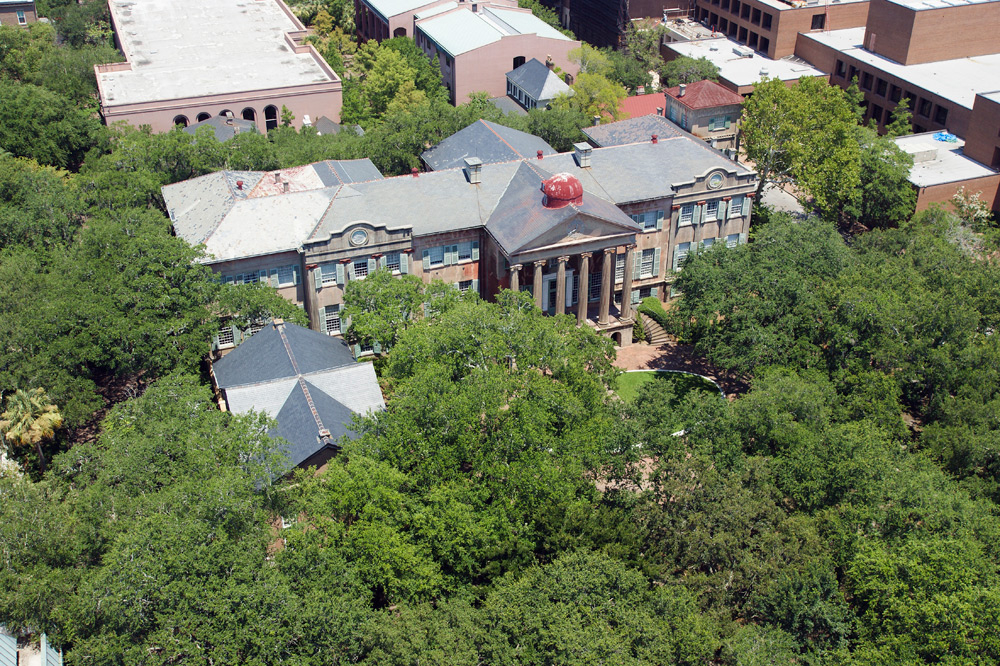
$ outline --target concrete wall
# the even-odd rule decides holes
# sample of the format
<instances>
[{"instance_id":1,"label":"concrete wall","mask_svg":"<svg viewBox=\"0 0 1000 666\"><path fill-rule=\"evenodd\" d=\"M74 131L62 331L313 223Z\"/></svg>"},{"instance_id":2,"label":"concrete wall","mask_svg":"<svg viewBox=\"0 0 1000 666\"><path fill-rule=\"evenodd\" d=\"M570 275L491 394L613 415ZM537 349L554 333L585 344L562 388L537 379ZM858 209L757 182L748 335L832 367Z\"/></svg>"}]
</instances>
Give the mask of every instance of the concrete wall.
<instances>
[{"instance_id":1,"label":"concrete wall","mask_svg":"<svg viewBox=\"0 0 1000 666\"><path fill-rule=\"evenodd\" d=\"M7 26L16 25L20 25L17 13L19 11L24 12L25 25L36 22L37 20L37 15L34 2L25 2L23 3L0 6L0 25Z\"/></svg>"},{"instance_id":2,"label":"concrete wall","mask_svg":"<svg viewBox=\"0 0 1000 666\"><path fill-rule=\"evenodd\" d=\"M974 104L968 129L965 138L966 142L964 150L965 155L981 163L994 168L1000 168L1000 101L992 100L977 94Z\"/></svg>"},{"instance_id":3,"label":"concrete wall","mask_svg":"<svg viewBox=\"0 0 1000 666\"><path fill-rule=\"evenodd\" d=\"M937 9L914 10L886 0L871 0L864 44L866 48L904 65L931 62L990 54L998 52L996 28L1000 23L1000 3L992 2L959 5Z\"/></svg>"}]
</instances>

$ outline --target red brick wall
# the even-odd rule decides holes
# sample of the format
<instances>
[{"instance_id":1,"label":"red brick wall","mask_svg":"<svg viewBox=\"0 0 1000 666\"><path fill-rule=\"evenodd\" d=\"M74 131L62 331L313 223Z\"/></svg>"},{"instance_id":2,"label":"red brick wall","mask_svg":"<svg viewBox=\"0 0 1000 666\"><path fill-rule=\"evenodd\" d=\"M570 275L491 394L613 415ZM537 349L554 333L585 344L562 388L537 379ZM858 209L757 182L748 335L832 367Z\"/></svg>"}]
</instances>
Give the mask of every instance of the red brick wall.
<instances>
[{"instance_id":1,"label":"red brick wall","mask_svg":"<svg viewBox=\"0 0 1000 666\"><path fill-rule=\"evenodd\" d=\"M871 0L864 44L866 48L902 64L906 65L990 54L999 51L996 28L1000 23L1000 3L990 2L916 11L886 0Z\"/></svg>"},{"instance_id":2,"label":"red brick wall","mask_svg":"<svg viewBox=\"0 0 1000 666\"><path fill-rule=\"evenodd\" d=\"M917 212L926 209L933 204L942 204L947 208L952 208L951 199L957 192L959 188L964 187L965 191L971 193L982 192L981 200L993 210L1000 210L1000 196L997 195L1000 188L1000 174L992 176L965 181L940 185L917 190L918 197L916 207Z\"/></svg>"},{"instance_id":3,"label":"red brick wall","mask_svg":"<svg viewBox=\"0 0 1000 666\"><path fill-rule=\"evenodd\" d=\"M996 164L995 160L1000 150L1000 102L990 100L978 94L975 100L967 133L964 151L967 156L983 164L997 168L1000 164Z\"/></svg>"}]
</instances>

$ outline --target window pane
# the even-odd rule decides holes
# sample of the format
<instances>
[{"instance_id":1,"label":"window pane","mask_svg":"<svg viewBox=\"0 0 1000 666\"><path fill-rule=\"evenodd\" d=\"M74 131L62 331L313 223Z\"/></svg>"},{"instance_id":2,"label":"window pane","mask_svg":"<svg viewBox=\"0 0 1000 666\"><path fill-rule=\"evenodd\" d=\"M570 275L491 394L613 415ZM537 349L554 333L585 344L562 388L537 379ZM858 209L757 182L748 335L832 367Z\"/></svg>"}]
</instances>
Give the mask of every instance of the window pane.
<instances>
[{"instance_id":1,"label":"window pane","mask_svg":"<svg viewBox=\"0 0 1000 666\"><path fill-rule=\"evenodd\" d=\"M444 246L440 246L429 249L429 261L431 266L438 266L443 265L444 259Z\"/></svg>"},{"instance_id":2,"label":"window pane","mask_svg":"<svg viewBox=\"0 0 1000 666\"><path fill-rule=\"evenodd\" d=\"M742 216L742 209L744 198L743 196L736 196L731 199L729 210L729 218Z\"/></svg>"},{"instance_id":3,"label":"window pane","mask_svg":"<svg viewBox=\"0 0 1000 666\"><path fill-rule=\"evenodd\" d=\"M400 255L397 251L396 253L387 253L385 259L385 264L388 269L393 272L400 272Z\"/></svg>"},{"instance_id":4,"label":"window pane","mask_svg":"<svg viewBox=\"0 0 1000 666\"><path fill-rule=\"evenodd\" d=\"M469 291L472 286L472 280L466 280L458 282L458 287L459 291L463 293Z\"/></svg>"},{"instance_id":5,"label":"window pane","mask_svg":"<svg viewBox=\"0 0 1000 666\"><path fill-rule=\"evenodd\" d=\"M322 284L331 284L337 282L337 263L328 263L321 265ZM281 281L281 273L279 269L279 284Z\"/></svg>"},{"instance_id":6,"label":"window pane","mask_svg":"<svg viewBox=\"0 0 1000 666\"><path fill-rule=\"evenodd\" d=\"M616 261L615 282L621 282L624 280L625 264L625 254L616 254Z\"/></svg>"},{"instance_id":7,"label":"window pane","mask_svg":"<svg viewBox=\"0 0 1000 666\"><path fill-rule=\"evenodd\" d=\"M466 243L462 243L458 245L458 257L459 261L464 261L471 260L472 256L472 252L471 241Z\"/></svg>"},{"instance_id":8,"label":"window pane","mask_svg":"<svg viewBox=\"0 0 1000 666\"><path fill-rule=\"evenodd\" d=\"M706 221L710 221L717 220L718 216L718 200L714 201L708 201L706 208Z\"/></svg>"},{"instance_id":9,"label":"window pane","mask_svg":"<svg viewBox=\"0 0 1000 666\"><path fill-rule=\"evenodd\" d=\"M590 274L589 279L589 300L593 301L600 299L601 287L601 278L602 274L600 270Z\"/></svg>"},{"instance_id":10,"label":"window pane","mask_svg":"<svg viewBox=\"0 0 1000 666\"><path fill-rule=\"evenodd\" d=\"M354 271L355 279L362 279L368 275L368 260L366 259L354 260Z\"/></svg>"},{"instance_id":11,"label":"window pane","mask_svg":"<svg viewBox=\"0 0 1000 666\"><path fill-rule=\"evenodd\" d=\"M693 220L693 204L689 204L681 207L680 222L681 225L685 225L692 224Z\"/></svg>"},{"instance_id":12,"label":"window pane","mask_svg":"<svg viewBox=\"0 0 1000 666\"><path fill-rule=\"evenodd\" d=\"M726 243L728 248L735 248L738 244L739 238L739 234L732 234L726 237Z\"/></svg>"},{"instance_id":13,"label":"window pane","mask_svg":"<svg viewBox=\"0 0 1000 666\"><path fill-rule=\"evenodd\" d=\"M339 334L341 331L341 322L339 310L335 308L328 307L326 310L325 321L325 331L329 334Z\"/></svg>"},{"instance_id":14,"label":"window pane","mask_svg":"<svg viewBox=\"0 0 1000 666\"><path fill-rule=\"evenodd\" d=\"M289 286L294 284L294 273L292 265L283 266L278 268L278 276L279 286Z\"/></svg>"},{"instance_id":15,"label":"window pane","mask_svg":"<svg viewBox=\"0 0 1000 666\"><path fill-rule=\"evenodd\" d=\"M640 277L651 277L653 272L654 250L652 249L644 249L642 252Z\"/></svg>"}]
</instances>

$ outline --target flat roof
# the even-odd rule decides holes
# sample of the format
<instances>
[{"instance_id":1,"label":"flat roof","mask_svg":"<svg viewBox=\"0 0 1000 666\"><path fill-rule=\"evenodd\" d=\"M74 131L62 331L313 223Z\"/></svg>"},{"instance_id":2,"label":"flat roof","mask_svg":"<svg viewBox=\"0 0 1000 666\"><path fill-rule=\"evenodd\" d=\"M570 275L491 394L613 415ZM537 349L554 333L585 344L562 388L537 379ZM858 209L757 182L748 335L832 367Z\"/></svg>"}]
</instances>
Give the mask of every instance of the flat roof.
<instances>
[{"instance_id":1,"label":"flat roof","mask_svg":"<svg viewBox=\"0 0 1000 666\"><path fill-rule=\"evenodd\" d=\"M988 55L909 65L902 65L890 59L862 48L866 28L860 27L820 33L802 33L803 37L817 41L872 67L966 108L972 109L977 91L994 91L1000 88L1000 53Z\"/></svg>"},{"instance_id":2,"label":"flat roof","mask_svg":"<svg viewBox=\"0 0 1000 666\"><path fill-rule=\"evenodd\" d=\"M1000 0L889 0L889 1L916 11L932 9L939 9L965 5L981 4L1000 1Z\"/></svg>"},{"instance_id":3,"label":"flat roof","mask_svg":"<svg viewBox=\"0 0 1000 666\"><path fill-rule=\"evenodd\" d=\"M377 11L386 20L397 15L414 11L433 3L435 0L366 0L364 2Z\"/></svg>"},{"instance_id":4,"label":"flat roof","mask_svg":"<svg viewBox=\"0 0 1000 666\"><path fill-rule=\"evenodd\" d=\"M789 2L785 2L782 0L757 0L762 4L780 11L794 9L805 9L819 7L824 7L827 5L848 4L858 2L867 2L870 0L793 0Z\"/></svg>"},{"instance_id":5,"label":"flat roof","mask_svg":"<svg viewBox=\"0 0 1000 666\"><path fill-rule=\"evenodd\" d=\"M939 133L928 132L919 134L902 136L894 139L897 146L914 157L914 164L909 177L910 182L919 187L927 187L996 175L997 172L974 160L965 156L963 152L965 142L958 138L953 142L941 141L934 138Z\"/></svg>"},{"instance_id":6,"label":"flat roof","mask_svg":"<svg viewBox=\"0 0 1000 666\"><path fill-rule=\"evenodd\" d=\"M680 55L696 58L706 58L719 68L721 77L740 87L754 85L764 78L779 78L784 81L796 80L803 76L824 76L823 72L800 60L789 58L773 60L728 38L717 38L697 41L669 43L664 46ZM753 53L747 57L738 55L734 49Z\"/></svg>"},{"instance_id":7,"label":"flat roof","mask_svg":"<svg viewBox=\"0 0 1000 666\"><path fill-rule=\"evenodd\" d=\"M286 40L286 33L304 30L273 0L110 0L110 6L121 47L132 69L98 73L102 102L111 106L331 82L337 79L329 75L326 64L309 53L295 54Z\"/></svg>"},{"instance_id":8,"label":"flat roof","mask_svg":"<svg viewBox=\"0 0 1000 666\"><path fill-rule=\"evenodd\" d=\"M540 37L570 41L568 37L539 19L529 12L493 7L486 7L477 12L463 6L458 9L419 22L418 27L442 49L454 57L501 40L505 36L521 34L536 34Z\"/></svg>"}]
</instances>

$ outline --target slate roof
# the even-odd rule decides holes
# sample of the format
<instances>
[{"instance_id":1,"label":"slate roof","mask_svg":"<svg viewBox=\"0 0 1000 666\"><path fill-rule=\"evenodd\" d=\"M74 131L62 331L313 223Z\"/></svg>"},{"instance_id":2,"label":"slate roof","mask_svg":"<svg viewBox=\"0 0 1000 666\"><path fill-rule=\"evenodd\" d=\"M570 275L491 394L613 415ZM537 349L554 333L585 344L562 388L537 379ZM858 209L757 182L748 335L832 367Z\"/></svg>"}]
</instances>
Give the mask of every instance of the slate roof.
<instances>
[{"instance_id":1,"label":"slate roof","mask_svg":"<svg viewBox=\"0 0 1000 666\"><path fill-rule=\"evenodd\" d=\"M372 364L358 363L344 341L293 324L276 322L266 326L212 366L218 387L224 392L230 410L236 413L263 412L276 420L277 424L271 435L283 438L292 464L297 466L324 449L337 447L341 438L357 436L351 430L352 415L385 408Z\"/></svg>"},{"instance_id":2,"label":"slate roof","mask_svg":"<svg viewBox=\"0 0 1000 666\"><path fill-rule=\"evenodd\" d=\"M739 105L743 103L743 97L718 83L710 80L703 80L687 84L684 97L679 96L679 86L666 89L665 93L687 107L693 109L702 109L723 106Z\"/></svg>"},{"instance_id":3,"label":"slate roof","mask_svg":"<svg viewBox=\"0 0 1000 666\"><path fill-rule=\"evenodd\" d=\"M226 141L236 136L238 127L238 133L249 133L257 131L256 124L252 121L245 120L240 118L234 118L230 124L230 120L222 116L215 116L204 121L193 123L183 129L183 131L194 136L199 128L207 126L213 128L216 140L222 142Z\"/></svg>"},{"instance_id":4,"label":"slate roof","mask_svg":"<svg viewBox=\"0 0 1000 666\"><path fill-rule=\"evenodd\" d=\"M686 183L714 168L747 175L753 173L700 140L676 128L672 135L666 119L650 116L591 128L623 140L619 143L592 149L590 168L579 168L573 153L544 155L543 160L520 158L482 165L480 184L471 185L462 167L389 178L367 180L273 196L247 196L246 190L233 189L234 174L224 172L165 187L164 194L177 234L193 243L203 243L217 261L274 253L321 241L360 222L389 229L409 229L413 237L484 227L504 239L505 249L513 249L522 239L498 227L503 221L515 225L542 205L541 179L565 171L579 178L584 189L584 214L614 223L623 222L619 205L668 197L674 193L673 184ZM250 174L260 180L249 194L276 187L271 174ZM660 141L653 145L648 136L657 132ZM555 217L531 218L557 224ZM305 174L317 178L312 164Z\"/></svg>"},{"instance_id":5,"label":"slate roof","mask_svg":"<svg viewBox=\"0 0 1000 666\"><path fill-rule=\"evenodd\" d=\"M430 169L435 171L463 166L465 157L477 157L485 164L535 157L538 150L542 150L544 155L556 155L556 150L539 137L488 121L480 119L422 153L421 158Z\"/></svg>"},{"instance_id":6,"label":"slate roof","mask_svg":"<svg viewBox=\"0 0 1000 666\"><path fill-rule=\"evenodd\" d=\"M590 126L582 128L582 132L598 147L605 147L646 141L650 141L653 134L657 134L660 139L676 137L687 137L700 142L701 140L694 137L664 117L655 115L644 115L601 125Z\"/></svg>"},{"instance_id":7,"label":"slate roof","mask_svg":"<svg viewBox=\"0 0 1000 666\"><path fill-rule=\"evenodd\" d=\"M325 116L321 116L315 120L313 125L319 134L324 135L334 135L343 131L344 126L336 122ZM359 136L364 136L364 130L358 125L351 125L346 128L351 130Z\"/></svg>"},{"instance_id":8,"label":"slate roof","mask_svg":"<svg viewBox=\"0 0 1000 666\"><path fill-rule=\"evenodd\" d=\"M520 116L524 116L528 115L527 111L515 100L508 96L492 98L489 99L490 102L504 113L513 113Z\"/></svg>"},{"instance_id":9,"label":"slate roof","mask_svg":"<svg viewBox=\"0 0 1000 666\"><path fill-rule=\"evenodd\" d=\"M563 80L543 63L535 58L533 58L517 68L506 73L506 78L526 92L529 96L536 100L550 100L558 94L569 92L570 88Z\"/></svg>"}]
</instances>

